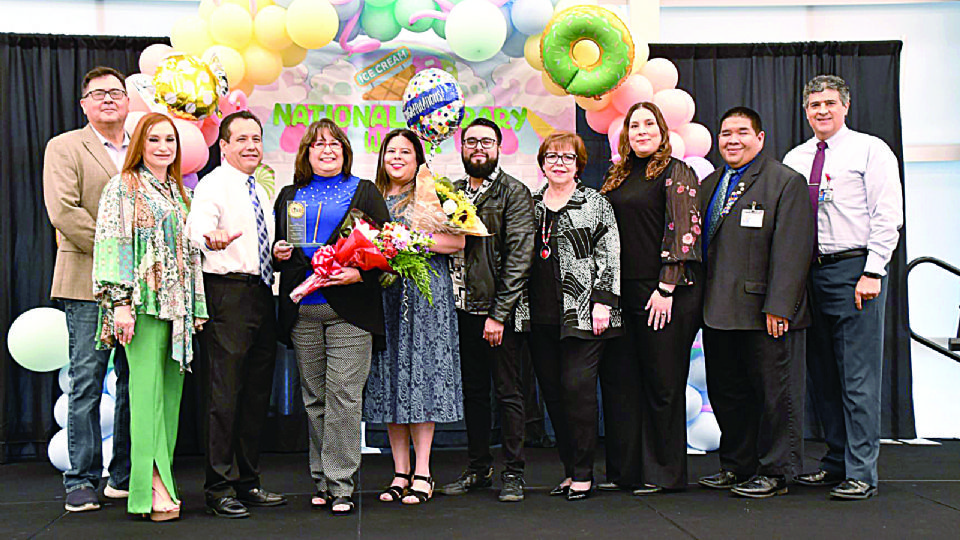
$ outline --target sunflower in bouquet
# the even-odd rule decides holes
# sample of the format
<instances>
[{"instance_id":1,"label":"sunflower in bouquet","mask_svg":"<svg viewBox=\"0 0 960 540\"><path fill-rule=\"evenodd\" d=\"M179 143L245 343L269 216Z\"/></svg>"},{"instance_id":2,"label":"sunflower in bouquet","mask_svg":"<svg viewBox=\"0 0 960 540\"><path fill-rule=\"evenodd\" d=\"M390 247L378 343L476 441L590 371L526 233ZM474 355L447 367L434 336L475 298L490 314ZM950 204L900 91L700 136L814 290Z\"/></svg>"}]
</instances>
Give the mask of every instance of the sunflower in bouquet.
<instances>
[{"instance_id":1,"label":"sunflower in bouquet","mask_svg":"<svg viewBox=\"0 0 960 540\"><path fill-rule=\"evenodd\" d=\"M414 229L438 233L465 235L488 236L489 234L483 222L477 215L477 209L462 190L457 190L448 178L436 176L426 167L422 167L417 177L414 203L409 205L406 214L407 220Z\"/></svg>"},{"instance_id":2,"label":"sunflower in bouquet","mask_svg":"<svg viewBox=\"0 0 960 540\"><path fill-rule=\"evenodd\" d=\"M477 228L478 219L476 213L476 208L469 200L463 191L455 189L452 183L446 177L435 180L436 193L441 205L441 208L451 224L463 230L473 230Z\"/></svg>"}]
</instances>

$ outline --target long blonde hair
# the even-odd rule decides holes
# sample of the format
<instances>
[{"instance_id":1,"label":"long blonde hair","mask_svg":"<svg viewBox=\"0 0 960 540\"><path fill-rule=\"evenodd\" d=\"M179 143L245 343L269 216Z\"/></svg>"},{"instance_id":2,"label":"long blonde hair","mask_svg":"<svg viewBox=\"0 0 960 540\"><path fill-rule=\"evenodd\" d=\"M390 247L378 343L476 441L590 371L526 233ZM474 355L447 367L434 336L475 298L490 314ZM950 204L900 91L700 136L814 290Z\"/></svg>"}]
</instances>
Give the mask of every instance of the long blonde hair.
<instances>
[{"instance_id":1,"label":"long blonde hair","mask_svg":"<svg viewBox=\"0 0 960 540\"><path fill-rule=\"evenodd\" d=\"M642 107L652 112L655 118L661 137L660 147L652 154L644 175L645 179L652 180L665 170L670 161L672 150L669 138L669 129L658 107L653 102L641 102L633 105L628 111L625 117L619 139L618 150L621 159L610 168L600 192L605 193L617 188L630 175L632 164L630 155L633 151L629 143L629 127L631 119L635 111Z\"/></svg>"}]
</instances>

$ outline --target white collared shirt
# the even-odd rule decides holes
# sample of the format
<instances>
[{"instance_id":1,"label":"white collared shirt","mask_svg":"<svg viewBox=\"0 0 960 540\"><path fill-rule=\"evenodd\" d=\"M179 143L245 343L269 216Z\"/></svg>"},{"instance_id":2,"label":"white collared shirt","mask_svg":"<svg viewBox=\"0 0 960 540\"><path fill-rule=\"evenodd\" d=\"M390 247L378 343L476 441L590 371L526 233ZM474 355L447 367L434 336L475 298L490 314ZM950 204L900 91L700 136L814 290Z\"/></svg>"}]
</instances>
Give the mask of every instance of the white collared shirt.
<instances>
[{"instance_id":1,"label":"white collared shirt","mask_svg":"<svg viewBox=\"0 0 960 540\"><path fill-rule=\"evenodd\" d=\"M187 233L190 239L199 246L203 254L203 272L220 274L237 273L259 275L259 248L256 218L247 183L248 175L225 163L202 178L195 189L187 221ZM223 250L215 251L207 248L204 234L217 229L224 230L231 234L242 230L242 235ZM264 214L271 250L275 238L273 206L264 188L256 183L255 191Z\"/></svg>"},{"instance_id":2,"label":"white collared shirt","mask_svg":"<svg viewBox=\"0 0 960 540\"><path fill-rule=\"evenodd\" d=\"M115 144L107 139L91 124L91 127L98 138L105 148L112 161L115 163L118 171L122 170L123 165L130 141L129 135L125 132L124 133L123 141L120 148L117 148Z\"/></svg>"},{"instance_id":3,"label":"white collared shirt","mask_svg":"<svg viewBox=\"0 0 960 540\"><path fill-rule=\"evenodd\" d=\"M820 254L829 254L856 248L868 248L868 254L864 271L885 275L885 269L899 240L899 230L903 223L903 196L897 158L887 145L879 138L851 130L844 125L839 131L827 140L820 190L833 190L833 201L819 202L817 219L819 250ZM815 136L787 153L783 162L807 178L808 182L817 148L818 139Z\"/></svg>"}]
</instances>

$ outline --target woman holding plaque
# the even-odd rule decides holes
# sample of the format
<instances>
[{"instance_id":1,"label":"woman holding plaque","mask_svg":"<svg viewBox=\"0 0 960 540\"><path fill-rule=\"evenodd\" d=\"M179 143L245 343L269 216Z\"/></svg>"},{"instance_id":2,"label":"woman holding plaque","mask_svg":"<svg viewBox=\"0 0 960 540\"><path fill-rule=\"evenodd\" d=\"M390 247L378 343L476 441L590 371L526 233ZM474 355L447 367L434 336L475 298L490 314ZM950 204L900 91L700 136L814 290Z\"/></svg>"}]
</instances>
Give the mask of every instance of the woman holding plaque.
<instances>
[{"instance_id":1,"label":"woman holding plaque","mask_svg":"<svg viewBox=\"0 0 960 540\"><path fill-rule=\"evenodd\" d=\"M600 371L607 431L608 459L615 456L614 467L608 466L608 479L640 495L687 488L685 393L689 367L689 354L702 317L700 249L700 219L697 202L698 179L690 167L672 156L668 128L658 107L649 101L633 105L625 116L618 149L622 159L610 168L601 189L612 205L621 234L622 307L625 334L611 343ZM612 470L620 473L620 477L610 477Z\"/></svg>"},{"instance_id":2,"label":"woman holding plaque","mask_svg":"<svg viewBox=\"0 0 960 540\"><path fill-rule=\"evenodd\" d=\"M435 255L427 261L434 271L430 277L433 305L421 294L411 280L402 279L382 291L386 332L386 349L375 355L364 401L364 417L369 422L386 423L394 462L394 479L379 497L382 502L400 501L404 504L420 504L432 498L434 485L430 471L430 458L435 422L456 422L464 417L460 369L459 338L447 255L464 248L464 235L436 234L432 235L436 243L430 249ZM380 149L375 183L391 211L391 220L408 223L404 216L416 197L417 175L425 160L422 144L414 133L407 129L398 129L386 134ZM411 439L417 456L415 466L411 465L410 452Z\"/></svg>"},{"instance_id":3,"label":"woman holding plaque","mask_svg":"<svg viewBox=\"0 0 960 540\"><path fill-rule=\"evenodd\" d=\"M350 143L343 131L328 118L310 124L300 142L295 162L294 183L282 189L275 203L276 235L282 246L292 244L294 248L289 258L277 261L280 272L280 340L294 348L298 363L303 397L309 423L310 472L318 490L310 502L315 507L329 507L333 515L346 515L353 511L354 474L360 466L362 393L370 369L371 355L378 342L381 348L384 330L379 270L364 271L347 266L327 280L321 288L294 303L289 294L313 272L311 257L320 246L335 243L342 224L350 211L355 209L365 214L378 228L391 217L383 198L372 182L351 175L353 155Z\"/></svg>"}]
</instances>

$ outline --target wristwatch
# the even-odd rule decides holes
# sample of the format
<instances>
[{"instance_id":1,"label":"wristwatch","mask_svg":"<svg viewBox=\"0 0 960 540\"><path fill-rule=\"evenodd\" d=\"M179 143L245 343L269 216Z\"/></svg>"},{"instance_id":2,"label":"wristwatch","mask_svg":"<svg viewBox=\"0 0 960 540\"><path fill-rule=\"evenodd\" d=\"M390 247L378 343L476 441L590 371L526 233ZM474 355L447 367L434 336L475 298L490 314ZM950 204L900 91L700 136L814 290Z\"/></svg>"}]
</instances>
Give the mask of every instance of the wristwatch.
<instances>
[{"instance_id":1,"label":"wristwatch","mask_svg":"<svg viewBox=\"0 0 960 540\"><path fill-rule=\"evenodd\" d=\"M674 292L673 291L669 291L658 285L657 290L662 298L669 298L673 296Z\"/></svg>"},{"instance_id":2,"label":"wristwatch","mask_svg":"<svg viewBox=\"0 0 960 540\"><path fill-rule=\"evenodd\" d=\"M869 272L863 271L862 275L869 278L878 279L882 279L883 276L881 274L873 272Z\"/></svg>"}]
</instances>

